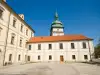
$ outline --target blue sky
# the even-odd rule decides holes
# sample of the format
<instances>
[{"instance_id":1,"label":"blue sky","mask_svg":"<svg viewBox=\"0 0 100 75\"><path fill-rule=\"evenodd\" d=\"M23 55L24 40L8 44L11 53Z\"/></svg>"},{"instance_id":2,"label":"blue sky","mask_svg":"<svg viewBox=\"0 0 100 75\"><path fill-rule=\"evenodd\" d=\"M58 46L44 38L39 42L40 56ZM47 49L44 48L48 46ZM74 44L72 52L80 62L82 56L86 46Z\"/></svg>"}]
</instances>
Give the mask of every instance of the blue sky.
<instances>
[{"instance_id":1,"label":"blue sky","mask_svg":"<svg viewBox=\"0 0 100 75\"><path fill-rule=\"evenodd\" d=\"M94 39L94 44L97 44L97 42L100 37L100 0L7 0L7 2L16 12L21 14L22 12L25 16L25 19L30 26L36 31L35 36L48 36L50 34L50 30L51 24L54 19L54 15L57 9L58 15L59 13L59 18L63 24L65 28L65 30L64 28L65 34L82 34L86 36Z\"/></svg>"}]
</instances>

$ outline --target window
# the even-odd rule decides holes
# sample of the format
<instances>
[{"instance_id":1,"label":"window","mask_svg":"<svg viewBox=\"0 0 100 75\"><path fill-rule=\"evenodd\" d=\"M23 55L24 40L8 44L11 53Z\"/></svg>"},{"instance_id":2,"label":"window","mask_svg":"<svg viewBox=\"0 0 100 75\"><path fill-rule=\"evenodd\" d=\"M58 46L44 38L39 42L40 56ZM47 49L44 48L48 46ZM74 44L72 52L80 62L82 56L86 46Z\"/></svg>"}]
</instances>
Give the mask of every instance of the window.
<instances>
[{"instance_id":1,"label":"window","mask_svg":"<svg viewBox=\"0 0 100 75\"><path fill-rule=\"evenodd\" d=\"M59 31L59 29L56 30Z\"/></svg>"},{"instance_id":2,"label":"window","mask_svg":"<svg viewBox=\"0 0 100 75\"><path fill-rule=\"evenodd\" d=\"M19 46L22 47L22 38L20 38L20 41Z\"/></svg>"},{"instance_id":3,"label":"window","mask_svg":"<svg viewBox=\"0 0 100 75\"><path fill-rule=\"evenodd\" d=\"M84 55L84 59L87 60L88 58L88 56L86 55Z\"/></svg>"},{"instance_id":4,"label":"window","mask_svg":"<svg viewBox=\"0 0 100 75\"><path fill-rule=\"evenodd\" d=\"M52 56L50 54L49 56L49 60L52 60Z\"/></svg>"},{"instance_id":5,"label":"window","mask_svg":"<svg viewBox=\"0 0 100 75\"><path fill-rule=\"evenodd\" d=\"M76 59L75 55L72 55L72 59Z\"/></svg>"},{"instance_id":6,"label":"window","mask_svg":"<svg viewBox=\"0 0 100 75\"><path fill-rule=\"evenodd\" d=\"M20 61L20 57L22 56L18 55L18 61Z\"/></svg>"},{"instance_id":7,"label":"window","mask_svg":"<svg viewBox=\"0 0 100 75\"><path fill-rule=\"evenodd\" d=\"M27 39L25 43L25 48L27 48Z\"/></svg>"},{"instance_id":8,"label":"window","mask_svg":"<svg viewBox=\"0 0 100 75\"><path fill-rule=\"evenodd\" d=\"M38 50L41 50L41 44L38 44Z\"/></svg>"},{"instance_id":9,"label":"window","mask_svg":"<svg viewBox=\"0 0 100 75\"><path fill-rule=\"evenodd\" d=\"M81 43L83 44L83 48L86 48L86 43L85 42Z\"/></svg>"},{"instance_id":10,"label":"window","mask_svg":"<svg viewBox=\"0 0 100 75\"><path fill-rule=\"evenodd\" d=\"M52 44L49 44L49 49L52 49Z\"/></svg>"},{"instance_id":11,"label":"window","mask_svg":"<svg viewBox=\"0 0 100 75\"><path fill-rule=\"evenodd\" d=\"M10 34L12 35L11 38L11 44L14 45L15 35L14 33Z\"/></svg>"},{"instance_id":12,"label":"window","mask_svg":"<svg viewBox=\"0 0 100 75\"><path fill-rule=\"evenodd\" d=\"M63 49L63 44L61 42L59 45L60 49Z\"/></svg>"},{"instance_id":13,"label":"window","mask_svg":"<svg viewBox=\"0 0 100 75\"><path fill-rule=\"evenodd\" d=\"M15 35L16 34L12 33L11 40L11 44L14 45Z\"/></svg>"},{"instance_id":14,"label":"window","mask_svg":"<svg viewBox=\"0 0 100 75\"><path fill-rule=\"evenodd\" d=\"M16 24L16 19L14 17L13 22L13 27L17 27L15 26Z\"/></svg>"},{"instance_id":15,"label":"window","mask_svg":"<svg viewBox=\"0 0 100 75\"><path fill-rule=\"evenodd\" d=\"M71 48L74 49L75 48L74 43L71 43Z\"/></svg>"},{"instance_id":16,"label":"window","mask_svg":"<svg viewBox=\"0 0 100 75\"><path fill-rule=\"evenodd\" d=\"M2 19L3 12L4 11L0 9L0 18Z\"/></svg>"},{"instance_id":17,"label":"window","mask_svg":"<svg viewBox=\"0 0 100 75\"><path fill-rule=\"evenodd\" d=\"M21 26L20 31L23 32L23 25L21 23Z\"/></svg>"},{"instance_id":18,"label":"window","mask_svg":"<svg viewBox=\"0 0 100 75\"><path fill-rule=\"evenodd\" d=\"M1 48L0 50L0 54L2 52Z\"/></svg>"},{"instance_id":19,"label":"window","mask_svg":"<svg viewBox=\"0 0 100 75\"><path fill-rule=\"evenodd\" d=\"M28 61L30 61L30 56L28 56Z\"/></svg>"},{"instance_id":20,"label":"window","mask_svg":"<svg viewBox=\"0 0 100 75\"><path fill-rule=\"evenodd\" d=\"M31 45L29 45L29 50L31 50Z\"/></svg>"},{"instance_id":21,"label":"window","mask_svg":"<svg viewBox=\"0 0 100 75\"><path fill-rule=\"evenodd\" d=\"M28 35L28 29L26 29L26 35Z\"/></svg>"},{"instance_id":22,"label":"window","mask_svg":"<svg viewBox=\"0 0 100 75\"><path fill-rule=\"evenodd\" d=\"M12 54L9 54L9 61L12 61Z\"/></svg>"},{"instance_id":23,"label":"window","mask_svg":"<svg viewBox=\"0 0 100 75\"><path fill-rule=\"evenodd\" d=\"M11 39L11 44L14 44L14 36L12 36Z\"/></svg>"},{"instance_id":24,"label":"window","mask_svg":"<svg viewBox=\"0 0 100 75\"><path fill-rule=\"evenodd\" d=\"M38 56L38 60L42 59L41 58L39 54Z\"/></svg>"},{"instance_id":25,"label":"window","mask_svg":"<svg viewBox=\"0 0 100 75\"><path fill-rule=\"evenodd\" d=\"M1 35L2 28L0 26L0 37Z\"/></svg>"}]
</instances>

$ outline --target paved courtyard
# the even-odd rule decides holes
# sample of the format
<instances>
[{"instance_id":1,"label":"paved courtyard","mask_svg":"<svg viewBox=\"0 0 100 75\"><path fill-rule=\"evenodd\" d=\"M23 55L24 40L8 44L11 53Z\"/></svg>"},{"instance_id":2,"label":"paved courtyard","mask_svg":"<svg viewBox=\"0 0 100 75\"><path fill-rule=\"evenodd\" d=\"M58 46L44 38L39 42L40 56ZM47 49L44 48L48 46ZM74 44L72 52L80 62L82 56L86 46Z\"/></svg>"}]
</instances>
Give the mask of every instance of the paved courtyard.
<instances>
[{"instance_id":1,"label":"paved courtyard","mask_svg":"<svg viewBox=\"0 0 100 75\"><path fill-rule=\"evenodd\" d=\"M14 65L0 68L0 75L100 75L100 66L96 65L87 64L83 63L65 63L67 64L63 63L29 63L31 64L19 65Z\"/></svg>"}]
</instances>

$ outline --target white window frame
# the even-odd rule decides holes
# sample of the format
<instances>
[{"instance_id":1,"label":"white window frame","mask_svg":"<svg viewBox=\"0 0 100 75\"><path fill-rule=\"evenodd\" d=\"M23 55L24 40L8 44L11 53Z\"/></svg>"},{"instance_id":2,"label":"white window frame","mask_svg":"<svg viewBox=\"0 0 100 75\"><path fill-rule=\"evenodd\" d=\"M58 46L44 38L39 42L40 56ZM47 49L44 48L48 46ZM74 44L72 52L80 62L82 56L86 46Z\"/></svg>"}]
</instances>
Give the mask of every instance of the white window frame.
<instances>
[{"instance_id":1,"label":"white window frame","mask_svg":"<svg viewBox=\"0 0 100 75\"><path fill-rule=\"evenodd\" d=\"M21 24L20 31L23 32L23 24Z\"/></svg>"},{"instance_id":2,"label":"white window frame","mask_svg":"<svg viewBox=\"0 0 100 75\"><path fill-rule=\"evenodd\" d=\"M14 44L15 38L15 34L13 32L11 35L11 42L10 42L13 46ZM14 37L13 44L12 41L12 37Z\"/></svg>"},{"instance_id":3,"label":"white window frame","mask_svg":"<svg viewBox=\"0 0 100 75\"><path fill-rule=\"evenodd\" d=\"M21 37L20 36L19 46L22 47L22 45L23 41Z\"/></svg>"},{"instance_id":4,"label":"white window frame","mask_svg":"<svg viewBox=\"0 0 100 75\"><path fill-rule=\"evenodd\" d=\"M12 23L13 27L17 28L16 27L16 24L17 20L14 16L13 19L13 25ZM14 21L15 19L15 23L14 25Z\"/></svg>"}]
</instances>

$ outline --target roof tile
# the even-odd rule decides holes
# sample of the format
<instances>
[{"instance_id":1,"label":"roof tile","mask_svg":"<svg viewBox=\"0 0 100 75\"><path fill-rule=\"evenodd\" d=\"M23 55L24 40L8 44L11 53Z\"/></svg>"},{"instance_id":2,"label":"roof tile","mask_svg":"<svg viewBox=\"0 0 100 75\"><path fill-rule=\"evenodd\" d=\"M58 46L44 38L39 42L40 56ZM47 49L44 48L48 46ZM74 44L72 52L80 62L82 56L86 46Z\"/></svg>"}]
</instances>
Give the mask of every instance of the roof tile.
<instances>
[{"instance_id":1,"label":"roof tile","mask_svg":"<svg viewBox=\"0 0 100 75\"><path fill-rule=\"evenodd\" d=\"M65 35L63 36L45 36L41 37L43 36L39 37L33 37L26 43L33 43L46 42L51 42L64 41L71 41L84 40L94 40L83 35Z\"/></svg>"}]
</instances>

